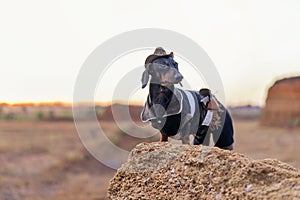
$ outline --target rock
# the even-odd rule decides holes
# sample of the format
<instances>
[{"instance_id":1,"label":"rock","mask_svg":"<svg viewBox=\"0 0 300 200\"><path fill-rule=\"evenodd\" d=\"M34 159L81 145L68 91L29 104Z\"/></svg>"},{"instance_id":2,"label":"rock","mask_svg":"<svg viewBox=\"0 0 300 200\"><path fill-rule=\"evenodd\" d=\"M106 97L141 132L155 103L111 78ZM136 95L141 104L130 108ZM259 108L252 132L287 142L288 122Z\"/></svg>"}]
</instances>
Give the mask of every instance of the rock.
<instances>
[{"instance_id":1,"label":"rock","mask_svg":"<svg viewBox=\"0 0 300 200\"><path fill-rule=\"evenodd\" d=\"M297 77L287 78L276 81L273 86L269 88L265 106L262 113L261 123L265 125L290 126L300 126L300 76Z\"/></svg>"},{"instance_id":2,"label":"rock","mask_svg":"<svg viewBox=\"0 0 300 200\"><path fill-rule=\"evenodd\" d=\"M286 164L276 160L267 159L263 160L253 160L245 156L232 151L222 150L214 147L198 146L193 146L170 143L141 143L132 150L126 163L118 170L116 174L110 182L108 193L108 199L215 199L300 199L300 171Z\"/></svg>"}]
</instances>

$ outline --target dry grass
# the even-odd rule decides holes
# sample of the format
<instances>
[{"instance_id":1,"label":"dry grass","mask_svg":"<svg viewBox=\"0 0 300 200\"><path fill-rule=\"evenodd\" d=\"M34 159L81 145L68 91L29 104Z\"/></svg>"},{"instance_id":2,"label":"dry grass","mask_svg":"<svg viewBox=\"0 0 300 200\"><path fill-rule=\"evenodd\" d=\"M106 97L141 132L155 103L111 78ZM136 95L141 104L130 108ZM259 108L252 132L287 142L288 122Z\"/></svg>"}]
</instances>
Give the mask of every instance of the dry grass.
<instances>
[{"instance_id":1,"label":"dry grass","mask_svg":"<svg viewBox=\"0 0 300 200\"><path fill-rule=\"evenodd\" d=\"M105 198L107 183L115 171L104 166L96 160L85 150L78 137L73 123L69 122L1 122L1 128L0 159L1 163L0 174L0 199L82 199L100 199Z\"/></svg>"}]
</instances>

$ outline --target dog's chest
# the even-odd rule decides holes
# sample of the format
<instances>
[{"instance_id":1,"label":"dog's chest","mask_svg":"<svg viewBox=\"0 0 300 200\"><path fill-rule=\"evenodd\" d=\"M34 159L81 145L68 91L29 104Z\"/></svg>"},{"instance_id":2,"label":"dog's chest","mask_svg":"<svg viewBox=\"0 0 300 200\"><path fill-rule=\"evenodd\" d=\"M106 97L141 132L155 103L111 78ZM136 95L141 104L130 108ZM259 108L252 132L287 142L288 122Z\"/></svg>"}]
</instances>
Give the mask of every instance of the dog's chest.
<instances>
[{"instance_id":1,"label":"dog's chest","mask_svg":"<svg viewBox=\"0 0 300 200\"><path fill-rule=\"evenodd\" d=\"M175 89L173 94L170 98L170 101L167 107L168 108L164 108L161 104L153 102L148 94L148 96L147 100L141 114L141 120L144 122L160 119L158 118L166 118L170 116L176 115L180 113L181 113L183 105L183 97L181 93L178 89ZM153 97L154 99L157 97ZM159 111L162 110L161 112Z\"/></svg>"},{"instance_id":2,"label":"dog's chest","mask_svg":"<svg viewBox=\"0 0 300 200\"><path fill-rule=\"evenodd\" d=\"M180 128L181 120L181 113L179 114L173 115L159 119L155 119L151 120L152 126L156 129L157 129L166 134L169 136L173 136L177 134Z\"/></svg>"}]
</instances>

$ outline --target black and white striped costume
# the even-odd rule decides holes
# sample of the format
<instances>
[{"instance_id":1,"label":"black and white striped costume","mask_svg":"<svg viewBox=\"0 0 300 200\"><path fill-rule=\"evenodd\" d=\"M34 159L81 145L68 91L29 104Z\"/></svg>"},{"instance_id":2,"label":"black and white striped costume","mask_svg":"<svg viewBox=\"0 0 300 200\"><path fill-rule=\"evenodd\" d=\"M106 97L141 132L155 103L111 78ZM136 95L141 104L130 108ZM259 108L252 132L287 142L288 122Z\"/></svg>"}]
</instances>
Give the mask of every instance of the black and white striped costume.
<instances>
[{"instance_id":1,"label":"black and white striped costume","mask_svg":"<svg viewBox=\"0 0 300 200\"><path fill-rule=\"evenodd\" d=\"M156 116L156 110L161 109L161 105L152 105L150 97L148 95L147 101L141 114L141 118L143 122L154 121L159 121L163 118L165 119L171 116L180 115L180 125L176 134L168 132L168 130L164 130L167 134L173 138L177 139L181 139L186 136L190 134L197 134L198 128L202 125L209 126L213 118L213 111L206 110L204 106L209 101L209 97L201 98L199 93L195 91L191 91L174 88L172 98L169 105L162 116Z\"/></svg>"}]
</instances>

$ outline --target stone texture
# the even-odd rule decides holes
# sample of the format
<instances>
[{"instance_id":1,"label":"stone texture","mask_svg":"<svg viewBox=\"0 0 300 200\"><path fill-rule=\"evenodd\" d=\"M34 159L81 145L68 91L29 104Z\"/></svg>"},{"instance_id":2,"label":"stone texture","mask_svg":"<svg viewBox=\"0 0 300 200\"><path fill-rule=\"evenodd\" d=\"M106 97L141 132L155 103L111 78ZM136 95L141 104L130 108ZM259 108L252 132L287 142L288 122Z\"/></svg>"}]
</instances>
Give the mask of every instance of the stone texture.
<instances>
[{"instance_id":1,"label":"stone texture","mask_svg":"<svg viewBox=\"0 0 300 200\"><path fill-rule=\"evenodd\" d=\"M230 151L222 150L214 147L194 146L170 143L141 143L132 150L127 161L118 171L111 181L108 191L108 199L117 199L300 199L300 172L296 169L286 164L276 160L267 159L263 160L253 160L243 155Z\"/></svg>"},{"instance_id":2,"label":"stone texture","mask_svg":"<svg viewBox=\"0 0 300 200\"><path fill-rule=\"evenodd\" d=\"M265 106L262 113L261 123L265 125L286 126L300 126L300 76L297 77L287 78L276 81L273 86L269 88Z\"/></svg>"}]
</instances>

